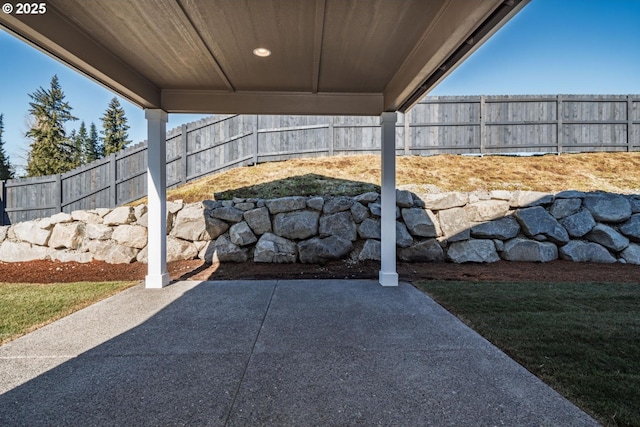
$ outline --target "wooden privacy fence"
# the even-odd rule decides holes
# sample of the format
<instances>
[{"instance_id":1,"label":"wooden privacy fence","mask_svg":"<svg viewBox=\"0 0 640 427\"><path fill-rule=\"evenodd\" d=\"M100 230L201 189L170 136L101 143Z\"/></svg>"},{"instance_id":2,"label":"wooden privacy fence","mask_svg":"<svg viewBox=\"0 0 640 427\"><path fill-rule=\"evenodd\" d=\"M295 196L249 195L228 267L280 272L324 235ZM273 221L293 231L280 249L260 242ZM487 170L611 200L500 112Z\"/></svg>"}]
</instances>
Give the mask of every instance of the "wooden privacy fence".
<instances>
[{"instance_id":1,"label":"wooden privacy fence","mask_svg":"<svg viewBox=\"0 0 640 427\"><path fill-rule=\"evenodd\" d=\"M581 96L557 95L553 96L514 96L426 97L405 115L400 114L396 128L396 154L401 155L468 154L474 155L495 154L557 153L599 151L637 151L640 147L640 95L610 96L585 95ZM171 130L167 135L167 187L178 186L206 175L241 166L304 157L380 153L379 117L307 116L228 116L215 116ZM146 196L147 143L145 142L61 175L0 181L0 225L49 216L58 212L118 206Z\"/></svg>"}]
</instances>

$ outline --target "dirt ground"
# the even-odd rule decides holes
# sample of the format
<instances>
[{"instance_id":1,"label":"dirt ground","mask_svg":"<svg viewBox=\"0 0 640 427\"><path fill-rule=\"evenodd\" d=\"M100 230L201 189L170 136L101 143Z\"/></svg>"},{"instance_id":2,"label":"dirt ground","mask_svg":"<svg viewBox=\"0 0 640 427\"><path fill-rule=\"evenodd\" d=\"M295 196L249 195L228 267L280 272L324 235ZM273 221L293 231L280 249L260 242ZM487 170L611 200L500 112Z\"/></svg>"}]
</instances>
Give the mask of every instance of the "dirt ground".
<instances>
[{"instance_id":1,"label":"dirt ground","mask_svg":"<svg viewBox=\"0 0 640 427\"><path fill-rule=\"evenodd\" d=\"M506 281L567 282L640 283L640 265L575 263L568 261L556 261L548 263L532 263L500 261L492 264L472 264L428 263L416 264L398 263L397 267L401 280L412 282L422 280ZM247 279L295 279L357 278L377 279L380 263L372 262L355 263L347 261L333 262L323 266L303 264L260 264L254 263L211 265L198 260L170 263L168 267L172 280L224 280ZM0 282L29 283L44 283L86 281L143 280L146 274L147 265L139 263L114 265L96 261L86 264L45 261L35 261L23 263L0 263Z\"/></svg>"}]
</instances>

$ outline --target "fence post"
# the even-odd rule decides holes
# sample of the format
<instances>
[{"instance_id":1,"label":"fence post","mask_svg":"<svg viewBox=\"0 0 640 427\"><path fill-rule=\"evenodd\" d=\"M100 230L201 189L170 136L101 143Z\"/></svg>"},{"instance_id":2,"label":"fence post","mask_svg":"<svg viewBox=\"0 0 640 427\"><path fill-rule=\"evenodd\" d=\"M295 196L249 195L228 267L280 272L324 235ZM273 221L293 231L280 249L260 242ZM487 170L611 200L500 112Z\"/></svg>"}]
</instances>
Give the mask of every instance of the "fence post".
<instances>
[{"instance_id":1,"label":"fence post","mask_svg":"<svg viewBox=\"0 0 640 427\"><path fill-rule=\"evenodd\" d=\"M255 115L253 119L252 134L253 142L254 156L253 161L254 165L258 165L259 143L259 135L258 130L259 122L259 115Z\"/></svg>"},{"instance_id":2,"label":"fence post","mask_svg":"<svg viewBox=\"0 0 640 427\"><path fill-rule=\"evenodd\" d=\"M633 103L631 95L627 95L627 151L630 152L633 150L633 143L632 145L633 139Z\"/></svg>"},{"instance_id":3,"label":"fence post","mask_svg":"<svg viewBox=\"0 0 640 427\"><path fill-rule=\"evenodd\" d=\"M183 124L181 127L181 160L183 168L182 169L184 174L181 180L182 185L187 183L187 177L189 176L188 169L188 136L187 125Z\"/></svg>"},{"instance_id":4,"label":"fence post","mask_svg":"<svg viewBox=\"0 0 640 427\"><path fill-rule=\"evenodd\" d=\"M563 151L563 143L562 139L563 133L563 102L562 95L557 95L557 118L556 122L557 128L557 154L560 155Z\"/></svg>"},{"instance_id":5,"label":"fence post","mask_svg":"<svg viewBox=\"0 0 640 427\"><path fill-rule=\"evenodd\" d=\"M5 215L6 193L6 189L5 185L6 181L2 180L1 182L0 180L0 225L4 226L5 224Z\"/></svg>"},{"instance_id":6,"label":"fence post","mask_svg":"<svg viewBox=\"0 0 640 427\"><path fill-rule=\"evenodd\" d=\"M109 189L110 187L110 197L109 201L110 205L109 207L112 208L116 207L117 199L117 190L116 186L117 178L117 163L116 154L112 153L109 157L110 182Z\"/></svg>"},{"instance_id":7,"label":"fence post","mask_svg":"<svg viewBox=\"0 0 640 427\"><path fill-rule=\"evenodd\" d=\"M333 157L334 153L334 116L329 116L328 138L328 155Z\"/></svg>"},{"instance_id":8,"label":"fence post","mask_svg":"<svg viewBox=\"0 0 640 427\"><path fill-rule=\"evenodd\" d=\"M58 213L62 212L62 201L63 197L62 186L61 174L57 174L55 183L56 185L55 193L56 195L56 209Z\"/></svg>"},{"instance_id":9,"label":"fence post","mask_svg":"<svg viewBox=\"0 0 640 427\"><path fill-rule=\"evenodd\" d=\"M486 143L485 141L486 135L486 131L485 126L486 128L485 107L485 100L486 100L485 96L480 96L480 150L480 154L483 155L485 151L485 147Z\"/></svg>"}]
</instances>

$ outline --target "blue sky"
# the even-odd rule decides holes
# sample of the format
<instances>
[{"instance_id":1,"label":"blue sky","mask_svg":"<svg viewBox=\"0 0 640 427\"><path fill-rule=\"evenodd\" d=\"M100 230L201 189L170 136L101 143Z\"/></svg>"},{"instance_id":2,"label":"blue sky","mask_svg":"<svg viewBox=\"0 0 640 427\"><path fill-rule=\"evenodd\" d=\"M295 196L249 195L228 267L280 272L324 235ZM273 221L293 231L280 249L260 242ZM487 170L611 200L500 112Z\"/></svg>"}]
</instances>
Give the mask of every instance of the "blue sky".
<instances>
[{"instance_id":1,"label":"blue sky","mask_svg":"<svg viewBox=\"0 0 640 427\"><path fill-rule=\"evenodd\" d=\"M640 94L640 0L533 0L428 95L481 95L542 94ZM28 128L29 94L41 87L48 88L52 75L57 74L67 99L79 121L69 124L67 131L79 126L82 119L88 126L92 121L100 128L100 120L113 94L104 88L5 32L0 30L0 114L4 114L4 146L14 165L24 165L29 142L24 135ZM143 110L121 98L131 128L129 137L136 143L146 138L146 126ZM172 114L167 128L173 128L202 116Z\"/></svg>"}]
</instances>

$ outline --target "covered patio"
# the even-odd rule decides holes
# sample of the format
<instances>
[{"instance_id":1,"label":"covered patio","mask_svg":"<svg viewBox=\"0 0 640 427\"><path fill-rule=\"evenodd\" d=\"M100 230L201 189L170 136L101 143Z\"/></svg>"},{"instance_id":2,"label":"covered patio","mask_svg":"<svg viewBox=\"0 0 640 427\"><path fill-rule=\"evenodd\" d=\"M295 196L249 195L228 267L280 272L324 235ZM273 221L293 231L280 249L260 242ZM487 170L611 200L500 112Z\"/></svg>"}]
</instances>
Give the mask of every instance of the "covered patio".
<instances>
[{"instance_id":1,"label":"covered patio","mask_svg":"<svg viewBox=\"0 0 640 427\"><path fill-rule=\"evenodd\" d=\"M231 1L166 0L89 2L81 0L48 0L45 13L37 15L0 14L1 27L145 109L148 128L149 263L146 288L161 288L169 283L166 262L166 200L165 141L168 113L361 115L380 116L382 139L381 161L382 179L381 262L379 281L383 286L397 286L395 231L395 182L396 114L407 110L524 6L528 0L423 0L389 1L328 0L302 1L291 0Z\"/></svg>"}]
</instances>

